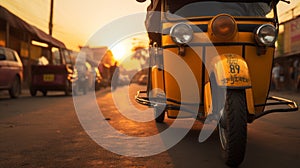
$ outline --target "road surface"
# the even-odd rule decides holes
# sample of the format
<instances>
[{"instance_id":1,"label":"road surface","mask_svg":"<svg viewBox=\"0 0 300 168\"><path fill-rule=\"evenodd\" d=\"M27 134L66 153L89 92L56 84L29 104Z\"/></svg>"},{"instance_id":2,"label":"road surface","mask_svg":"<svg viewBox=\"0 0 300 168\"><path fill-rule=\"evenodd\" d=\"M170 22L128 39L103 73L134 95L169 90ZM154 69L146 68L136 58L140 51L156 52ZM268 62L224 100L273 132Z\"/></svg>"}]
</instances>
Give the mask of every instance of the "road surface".
<instances>
[{"instance_id":1,"label":"road surface","mask_svg":"<svg viewBox=\"0 0 300 168\"><path fill-rule=\"evenodd\" d=\"M220 151L220 147L218 135L216 130L208 140L202 143L198 143L198 137L203 124L197 121L188 133L178 144L166 151L153 156L143 157L132 157L124 156L113 153L97 144L87 133L83 128L75 110L72 96L67 97L61 92L51 92L44 98L40 92L36 97L30 97L27 90L19 99L10 99L6 93L0 92L0 168L21 168L59 168L64 167L77 168L90 167L88 168L105 167L142 168L147 167L153 168L162 167L170 168L193 167L206 167L204 168L226 167L223 162ZM242 168L261 168L270 167L274 168L291 167L300 167L300 111L293 113L281 113L271 114L259 119L248 125L248 141L246 154L244 162L239 166ZM104 117L103 121L108 123L120 132L130 136L139 137L145 137L154 135L166 129L172 124L173 120L169 119L163 124L157 124L153 121L141 123L130 120L123 115L119 113L112 98L112 92L107 88L99 91L95 93L96 101ZM270 93L288 98L292 98L300 104L300 93L287 92L282 92ZM133 84L127 92L132 100L136 90L145 87ZM136 147L131 144L121 143L129 150ZM146 109L133 101L132 104L139 109ZM85 99L94 94L90 91L89 95L85 95L78 96ZM77 109L83 107L89 107L89 102L78 106ZM121 87L113 92L117 92L125 88ZM147 147L147 142L139 145ZM137 112L136 116L140 116Z\"/></svg>"}]
</instances>

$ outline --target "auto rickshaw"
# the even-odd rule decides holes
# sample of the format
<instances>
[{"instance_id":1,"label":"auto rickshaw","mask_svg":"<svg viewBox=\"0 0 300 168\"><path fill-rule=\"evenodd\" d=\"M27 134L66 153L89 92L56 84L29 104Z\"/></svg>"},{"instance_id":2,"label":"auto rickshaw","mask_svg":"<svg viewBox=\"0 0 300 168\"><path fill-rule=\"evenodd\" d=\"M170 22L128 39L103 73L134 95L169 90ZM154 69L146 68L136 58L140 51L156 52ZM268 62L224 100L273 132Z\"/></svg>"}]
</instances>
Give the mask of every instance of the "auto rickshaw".
<instances>
[{"instance_id":1,"label":"auto rickshaw","mask_svg":"<svg viewBox=\"0 0 300 168\"><path fill-rule=\"evenodd\" d=\"M146 24L154 20L158 29L152 30L153 26L149 26L150 47L149 51L150 60L147 90L138 92L135 98L138 103L153 107L157 123L163 122L166 116L173 119L195 117L201 121L209 119L218 121L218 127L221 145L226 164L230 166L237 166L244 160L247 138L247 124L267 114L275 112L289 112L298 110L298 106L294 101L269 95L275 47L279 25L276 6L279 1L273 0L213 1L191 0L183 1L165 0L153 1L149 8ZM150 20L151 15L158 18ZM146 0L136 0L141 3Z\"/></svg>"},{"instance_id":2,"label":"auto rickshaw","mask_svg":"<svg viewBox=\"0 0 300 168\"><path fill-rule=\"evenodd\" d=\"M43 96L47 95L48 91L64 91L67 96L72 95L72 85L77 81L77 77L74 71L74 64L71 59L70 55L70 51L62 48L52 47L52 56L46 64L39 64L31 66L31 73L30 92L31 96L36 96L38 91L42 92Z\"/></svg>"}]
</instances>

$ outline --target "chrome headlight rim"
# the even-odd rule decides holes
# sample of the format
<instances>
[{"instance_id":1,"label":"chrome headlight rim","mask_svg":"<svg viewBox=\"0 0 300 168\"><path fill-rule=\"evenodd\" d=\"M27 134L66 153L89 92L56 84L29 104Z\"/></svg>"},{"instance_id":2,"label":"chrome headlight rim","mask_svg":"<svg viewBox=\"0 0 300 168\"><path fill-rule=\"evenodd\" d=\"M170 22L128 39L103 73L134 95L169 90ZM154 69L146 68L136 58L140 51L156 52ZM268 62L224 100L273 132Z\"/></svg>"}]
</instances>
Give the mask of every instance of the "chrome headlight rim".
<instances>
[{"instance_id":1,"label":"chrome headlight rim","mask_svg":"<svg viewBox=\"0 0 300 168\"><path fill-rule=\"evenodd\" d=\"M188 23L180 22L182 23L178 23L172 26L170 30L170 35L173 41L174 42L179 45L185 45L191 42L193 38L194 34L194 32L191 26L192 25L186 24ZM177 36L179 35L177 34L180 29L184 29L182 28L186 28L186 34L182 35L180 36L182 37Z\"/></svg>"},{"instance_id":2,"label":"chrome headlight rim","mask_svg":"<svg viewBox=\"0 0 300 168\"><path fill-rule=\"evenodd\" d=\"M255 34L255 39L258 44L258 45L263 46L268 46L266 47L274 46L277 39L277 30L274 25L268 24L264 24L262 25L261 25L256 29ZM270 32L270 34L273 33L273 35L269 35L269 38L272 38L268 40L267 37L268 36L263 36L262 33L263 29L267 29L265 28L271 28L273 32Z\"/></svg>"}]
</instances>

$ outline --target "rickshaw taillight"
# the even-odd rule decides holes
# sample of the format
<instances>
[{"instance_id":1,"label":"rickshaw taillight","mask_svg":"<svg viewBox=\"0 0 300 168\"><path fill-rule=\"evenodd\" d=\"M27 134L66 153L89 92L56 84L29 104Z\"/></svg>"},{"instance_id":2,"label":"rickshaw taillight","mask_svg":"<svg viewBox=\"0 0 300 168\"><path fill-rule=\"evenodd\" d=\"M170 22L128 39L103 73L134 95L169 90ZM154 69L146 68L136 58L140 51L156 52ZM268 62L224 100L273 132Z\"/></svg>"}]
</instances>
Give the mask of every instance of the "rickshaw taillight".
<instances>
[{"instance_id":1,"label":"rickshaw taillight","mask_svg":"<svg viewBox=\"0 0 300 168\"><path fill-rule=\"evenodd\" d=\"M212 23L212 32L215 37L223 39L227 39L231 38L235 35L236 31L236 24L234 19L228 15L220 15L215 18L214 19Z\"/></svg>"}]
</instances>

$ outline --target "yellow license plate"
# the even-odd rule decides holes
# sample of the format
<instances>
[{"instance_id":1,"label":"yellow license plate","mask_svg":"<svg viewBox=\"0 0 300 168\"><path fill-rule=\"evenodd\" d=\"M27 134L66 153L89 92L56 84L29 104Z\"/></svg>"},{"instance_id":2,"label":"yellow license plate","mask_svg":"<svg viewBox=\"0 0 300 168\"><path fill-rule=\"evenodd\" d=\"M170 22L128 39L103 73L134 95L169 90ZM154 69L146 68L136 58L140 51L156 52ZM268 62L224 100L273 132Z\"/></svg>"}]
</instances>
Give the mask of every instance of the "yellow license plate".
<instances>
[{"instance_id":1,"label":"yellow license plate","mask_svg":"<svg viewBox=\"0 0 300 168\"><path fill-rule=\"evenodd\" d=\"M43 77L43 81L47 82L51 82L54 81L55 75L53 74L44 74Z\"/></svg>"}]
</instances>

